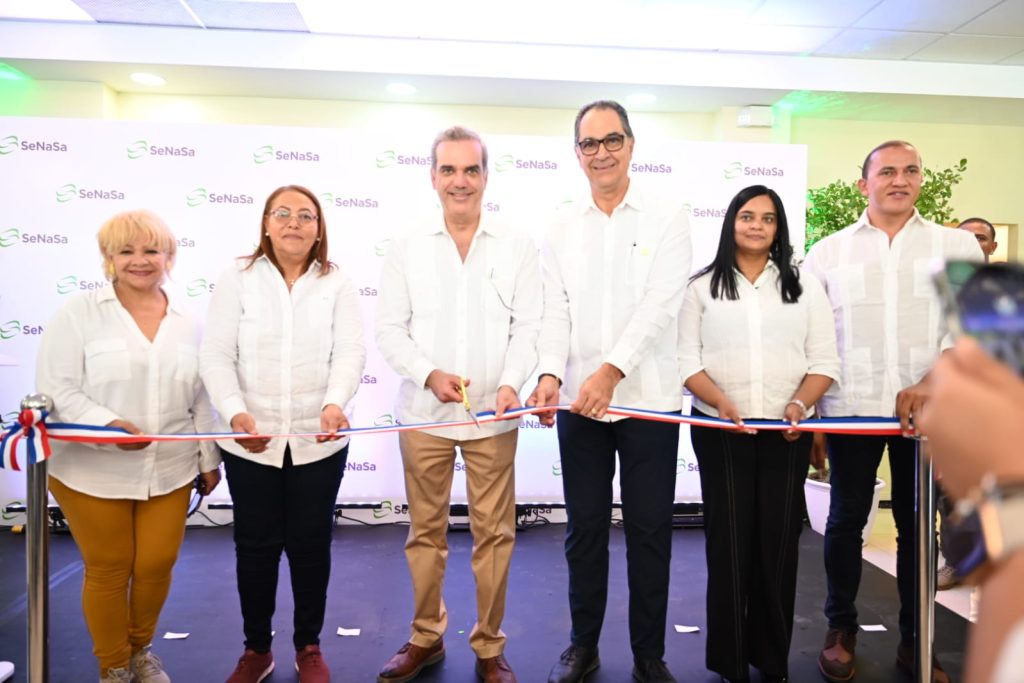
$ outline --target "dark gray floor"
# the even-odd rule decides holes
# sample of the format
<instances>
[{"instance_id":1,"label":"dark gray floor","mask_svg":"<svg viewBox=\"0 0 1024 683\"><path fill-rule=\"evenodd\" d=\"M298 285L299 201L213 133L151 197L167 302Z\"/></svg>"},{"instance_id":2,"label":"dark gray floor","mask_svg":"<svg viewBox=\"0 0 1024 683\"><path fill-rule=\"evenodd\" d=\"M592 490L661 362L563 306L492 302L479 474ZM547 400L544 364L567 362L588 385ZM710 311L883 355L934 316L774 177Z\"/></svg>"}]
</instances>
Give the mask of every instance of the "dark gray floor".
<instances>
[{"instance_id":1,"label":"dark gray floor","mask_svg":"<svg viewBox=\"0 0 1024 683\"><path fill-rule=\"evenodd\" d=\"M402 548L406 528L393 526L336 528L333 573L322 645L335 681L374 681L377 668L407 639L412 595ZM242 650L230 529L202 528L189 531L175 573L175 580L157 632L190 632L186 640L158 640L154 646L176 683L220 683L228 676ZM568 640L566 573L562 552L563 525L549 525L520 532L513 563L505 628L509 638L507 656L522 683L542 682ZM81 562L70 536L54 535L51 542L50 681L58 683L89 682L98 678L80 608ZM718 682L704 667L704 634L675 634L672 624L705 626L704 599L706 576L701 529L675 531L666 661L679 681ZM467 532L452 532L446 593L450 617L446 660L418 679L428 683L468 683L475 680L473 655L466 641L473 622L473 593L469 562L471 539ZM857 683L909 681L894 665L897 640L895 580L866 563L859 605L863 623L883 623L887 632L859 634ZM790 660L792 682L822 681L815 662L826 627L820 608L825 591L821 537L806 529L801 542L801 575L796 608L796 626ZM25 625L24 538L0 528L0 658L16 662L15 682L25 682ZM609 603L601 645L602 666L587 683L624 683L630 680L631 658L628 645L623 534L619 529L612 530L612 574ZM959 679L967 622L939 605L936 617L936 652L955 680ZM297 682L292 663L288 570L282 570L274 651L278 667L267 683ZM344 638L334 635L338 626L362 628L360 637Z\"/></svg>"}]
</instances>

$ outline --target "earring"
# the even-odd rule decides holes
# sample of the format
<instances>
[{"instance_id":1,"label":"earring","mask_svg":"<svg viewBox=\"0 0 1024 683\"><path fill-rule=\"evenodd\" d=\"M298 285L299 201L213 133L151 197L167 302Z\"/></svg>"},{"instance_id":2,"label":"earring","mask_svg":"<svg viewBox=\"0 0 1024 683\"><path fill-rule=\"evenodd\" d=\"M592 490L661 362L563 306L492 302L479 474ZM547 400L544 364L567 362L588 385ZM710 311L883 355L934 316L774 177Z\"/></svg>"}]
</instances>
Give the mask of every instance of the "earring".
<instances>
[{"instance_id":1,"label":"earring","mask_svg":"<svg viewBox=\"0 0 1024 683\"><path fill-rule=\"evenodd\" d=\"M269 238L269 232L265 232L264 235Z\"/></svg>"},{"instance_id":2,"label":"earring","mask_svg":"<svg viewBox=\"0 0 1024 683\"><path fill-rule=\"evenodd\" d=\"M114 264L112 262L107 264L107 274L111 277L115 275L116 271Z\"/></svg>"}]
</instances>

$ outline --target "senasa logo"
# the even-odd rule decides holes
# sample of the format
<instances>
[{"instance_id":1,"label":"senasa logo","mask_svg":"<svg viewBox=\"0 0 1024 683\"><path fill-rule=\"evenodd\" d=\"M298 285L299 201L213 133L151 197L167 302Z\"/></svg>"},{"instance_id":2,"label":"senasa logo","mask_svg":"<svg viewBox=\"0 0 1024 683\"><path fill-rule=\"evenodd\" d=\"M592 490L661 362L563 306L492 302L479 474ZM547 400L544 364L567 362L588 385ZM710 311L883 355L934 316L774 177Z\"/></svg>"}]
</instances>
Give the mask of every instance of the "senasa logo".
<instances>
[{"instance_id":1,"label":"senasa logo","mask_svg":"<svg viewBox=\"0 0 1024 683\"><path fill-rule=\"evenodd\" d=\"M108 282L104 280L80 280L76 275L69 275L59 279L56 284L56 289L59 294L64 295L69 294L75 291L88 291L100 289L107 286Z\"/></svg>"},{"instance_id":2,"label":"senasa logo","mask_svg":"<svg viewBox=\"0 0 1024 683\"><path fill-rule=\"evenodd\" d=\"M693 207L691 203L685 203L681 206L681 210L687 215L692 215Z\"/></svg>"},{"instance_id":3,"label":"senasa logo","mask_svg":"<svg viewBox=\"0 0 1024 683\"><path fill-rule=\"evenodd\" d=\"M59 141L36 141L20 140L16 135L10 135L0 139L0 156L6 156L18 150L33 152L39 151L46 152L67 152L67 145Z\"/></svg>"},{"instance_id":4,"label":"senasa logo","mask_svg":"<svg viewBox=\"0 0 1024 683\"><path fill-rule=\"evenodd\" d=\"M391 239L386 239L377 243L374 248L376 257L383 257L387 253L390 243Z\"/></svg>"},{"instance_id":5,"label":"senasa logo","mask_svg":"<svg viewBox=\"0 0 1024 683\"><path fill-rule=\"evenodd\" d=\"M374 421L374 426L395 426L399 424L396 418L391 414L386 413L377 417Z\"/></svg>"},{"instance_id":6,"label":"senasa logo","mask_svg":"<svg viewBox=\"0 0 1024 683\"><path fill-rule=\"evenodd\" d=\"M186 293L188 297L193 298L203 295L214 290L215 285L208 282L208 280L204 278L198 278L189 282L186 287Z\"/></svg>"},{"instance_id":7,"label":"senasa logo","mask_svg":"<svg viewBox=\"0 0 1024 683\"><path fill-rule=\"evenodd\" d=\"M186 202L188 207L196 207L208 202L214 204L220 203L233 204L254 204L254 198L244 193L238 194L230 193L212 192L202 187L197 187L186 196Z\"/></svg>"},{"instance_id":8,"label":"senasa logo","mask_svg":"<svg viewBox=\"0 0 1024 683\"><path fill-rule=\"evenodd\" d=\"M320 202L327 206L332 206L340 208L361 208L374 209L379 208L379 201L371 197L363 197L345 196L329 192L319 195Z\"/></svg>"},{"instance_id":9,"label":"senasa logo","mask_svg":"<svg viewBox=\"0 0 1024 683\"><path fill-rule=\"evenodd\" d=\"M77 277L73 275L69 275L59 279L56 284L56 289L58 294L65 295L77 290L78 288L78 281Z\"/></svg>"},{"instance_id":10,"label":"senasa logo","mask_svg":"<svg viewBox=\"0 0 1024 683\"><path fill-rule=\"evenodd\" d=\"M76 198L90 200L124 200L125 196L123 192L115 189L95 189L79 188L75 183L68 183L57 188L56 193L56 201L59 203L66 203L71 201Z\"/></svg>"},{"instance_id":11,"label":"senasa logo","mask_svg":"<svg viewBox=\"0 0 1024 683\"><path fill-rule=\"evenodd\" d=\"M20 232L14 228L10 228L1 232L0 233L0 248L4 248L12 246L21 241Z\"/></svg>"},{"instance_id":12,"label":"senasa logo","mask_svg":"<svg viewBox=\"0 0 1024 683\"><path fill-rule=\"evenodd\" d=\"M671 174L673 171L671 165L662 163L639 163L633 162L630 167L631 171L635 173Z\"/></svg>"},{"instance_id":13,"label":"senasa logo","mask_svg":"<svg viewBox=\"0 0 1024 683\"><path fill-rule=\"evenodd\" d=\"M389 500L383 500L379 507L373 509L373 517L376 519L381 519L391 514L400 515L408 514L409 507L408 504L394 504Z\"/></svg>"},{"instance_id":14,"label":"senasa logo","mask_svg":"<svg viewBox=\"0 0 1024 683\"><path fill-rule=\"evenodd\" d=\"M18 137L13 135L8 135L0 140L0 156L6 156L16 151L19 147L20 142Z\"/></svg>"},{"instance_id":15,"label":"senasa logo","mask_svg":"<svg viewBox=\"0 0 1024 683\"><path fill-rule=\"evenodd\" d=\"M64 185L57 189L56 194L56 199L58 203L65 203L74 199L77 195L78 190L76 185L70 183Z\"/></svg>"},{"instance_id":16,"label":"senasa logo","mask_svg":"<svg viewBox=\"0 0 1024 683\"><path fill-rule=\"evenodd\" d=\"M725 166L723 173L725 179L730 180L735 178L742 174L743 168L743 163L740 161L735 161Z\"/></svg>"},{"instance_id":17,"label":"senasa logo","mask_svg":"<svg viewBox=\"0 0 1024 683\"><path fill-rule=\"evenodd\" d=\"M253 160L255 164L259 165L267 163L274 160L281 161L296 161L317 162L321 159L317 153L309 151L281 150L275 149L274 145L264 145L257 148L253 153Z\"/></svg>"},{"instance_id":18,"label":"senasa logo","mask_svg":"<svg viewBox=\"0 0 1024 683\"><path fill-rule=\"evenodd\" d=\"M0 326L0 340L8 340L18 335L21 331L21 325L19 321L15 320L10 320Z\"/></svg>"},{"instance_id":19,"label":"senasa logo","mask_svg":"<svg viewBox=\"0 0 1024 683\"><path fill-rule=\"evenodd\" d=\"M393 150L385 150L377 154L375 161L377 168L384 168L396 165L431 166L430 156L410 155L397 153Z\"/></svg>"},{"instance_id":20,"label":"senasa logo","mask_svg":"<svg viewBox=\"0 0 1024 683\"><path fill-rule=\"evenodd\" d=\"M557 162L547 159L519 159L510 154L506 154L498 158L495 162L495 171L501 173L512 169L525 170L557 170L558 167Z\"/></svg>"},{"instance_id":21,"label":"senasa logo","mask_svg":"<svg viewBox=\"0 0 1024 683\"><path fill-rule=\"evenodd\" d=\"M132 142L127 148L127 154L129 159L137 159L147 155L158 157L195 157L196 153L195 149L182 145L150 145L145 139Z\"/></svg>"},{"instance_id":22,"label":"senasa logo","mask_svg":"<svg viewBox=\"0 0 1024 683\"><path fill-rule=\"evenodd\" d=\"M745 166L743 170L744 176L757 176L780 177L784 176L784 169L776 167L754 167Z\"/></svg>"},{"instance_id":23,"label":"senasa logo","mask_svg":"<svg viewBox=\"0 0 1024 683\"><path fill-rule=\"evenodd\" d=\"M345 468L346 471L354 471L358 472L367 471L376 471L376 464L368 461L357 462L347 461Z\"/></svg>"},{"instance_id":24,"label":"senasa logo","mask_svg":"<svg viewBox=\"0 0 1024 683\"><path fill-rule=\"evenodd\" d=\"M558 477L562 476L562 468L561 464L560 459L553 461L551 470L553 476Z\"/></svg>"},{"instance_id":25,"label":"senasa logo","mask_svg":"<svg viewBox=\"0 0 1024 683\"><path fill-rule=\"evenodd\" d=\"M707 208L697 207L692 209L691 216L697 218L721 218L725 216L727 210L723 208Z\"/></svg>"}]
</instances>

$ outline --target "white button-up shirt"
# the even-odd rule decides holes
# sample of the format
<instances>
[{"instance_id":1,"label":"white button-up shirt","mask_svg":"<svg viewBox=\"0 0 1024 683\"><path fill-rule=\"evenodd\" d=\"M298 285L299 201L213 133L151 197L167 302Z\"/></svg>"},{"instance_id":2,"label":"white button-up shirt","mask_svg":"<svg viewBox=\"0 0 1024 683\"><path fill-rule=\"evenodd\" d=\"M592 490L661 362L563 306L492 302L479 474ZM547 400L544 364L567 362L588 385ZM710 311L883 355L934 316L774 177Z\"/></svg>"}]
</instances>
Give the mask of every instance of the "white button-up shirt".
<instances>
[{"instance_id":1,"label":"white button-up shirt","mask_svg":"<svg viewBox=\"0 0 1024 683\"><path fill-rule=\"evenodd\" d=\"M869 224L866 210L857 222L815 244L803 264L803 271L815 277L824 285L833 310L838 348L842 365L840 383L832 386L818 404L825 416L892 416L897 392L922 380L943 348L950 345L940 304L931 280L932 270L946 260L983 260L983 256L975 238L968 232L942 227L923 219L917 210L890 242L887 233Z\"/></svg>"},{"instance_id":2,"label":"white button-up shirt","mask_svg":"<svg viewBox=\"0 0 1024 683\"><path fill-rule=\"evenodd\" d=\"M693 281L687 289L679 322L679 356L680 374L684 381L703 369L715 384L736 406L743 418L781 419L786 406L807 374L824 375L838 381L839 366L831 308L822 286L814 277L801 277L803 291L797 302L786 303L782 301L778 267L771 260L753 284L738 271L734 270L739 298L730 301L720 289L721 298L712 298L710 272ZM694 396L693 403L703 412L717 417L717 409Z\"/></svg>"},{"instance_id":3,"label":"white button-up shirt","mask_svg":"<svg viewBox=\"0 0 1024 683\"><path fill-rule=\"evenodd\" d=\"M440 403L424 382L434 369L471 379L466 391L473 411L494 410L497 389L505 384L519 391L536 365L536 341L540 325L542 298L536 245L529 236L517 233L484 213L463 263L440 213L404 236L392 241L381 275L375 330L378 351L402 379L396 409L401 423L465 420L467 416L462 403ZM455 440L484 438L518 428L518 419L482 425L433 429L428 433Z\"/></svg>"},{"instance_id":4,"label":"white button-up shirt","mask_svg":"<svg viewBox=\"0 0 1024 683\"><path fill-rule=\"evenodd\" d=\"M681 206L661 205L642 192L633 180L621 204L609 216L601 211L590 197L561 206L540 252L544 286L544 319L538 346L538 373L554 375L562 380L562 402L574 401L583 382L606 361L625 374L613 393L612 404L649 410L680 411L683 401L677 361L677 319L690 269L692 253L688 218Z\"/></svg>"},{"instance_id":5,"label":"white button-up shirt","mask_svg":"<svg viewBox=\"0 0 1024 683\"><path fill-rule=\"evenodd\" d=\"M320 410L331 403L343 409L358 389L365 361L358 293L350 279L336 267L321 277L318 263L314 262L289 291L278 269L265 257L260 257L247 269L248 259L242 259L226 270L217 284L208 309L208 319L200 354L200 373L221 419L222 429L230 431L229 422L236 414L250 412L260 433L320 432ZM272 440L264 453L250 453L233 440L219 442L224 449L240 457L276 467L283 467L285 445L290 446L292 463L300 465L320 460L345 447L348 437L318 444L312 436Z\"/></svg>"},{"instance_id":6,"label":"white button-up shirt","mask_svg":"<svg viewBox=\"0 0 1024 683\"><path fill-rule=\"evenodd\" d=\"M152 342L143 334L129 312L121 304L111 286L73 297L46 326L38 353L37 390L53 398L54 408L50 420L103 426L116 419L130 421L144 433L185 434L214 430L213 409L198 377L198 355L200 327L169 299L166 313ZM191 481L200 471L212 471L221 461L213 442L154 442L141 451L125 451L115 446L53 441L48 473L72 489L101 498L144 500L174 491Z\"/></svg>"}]
</instances>

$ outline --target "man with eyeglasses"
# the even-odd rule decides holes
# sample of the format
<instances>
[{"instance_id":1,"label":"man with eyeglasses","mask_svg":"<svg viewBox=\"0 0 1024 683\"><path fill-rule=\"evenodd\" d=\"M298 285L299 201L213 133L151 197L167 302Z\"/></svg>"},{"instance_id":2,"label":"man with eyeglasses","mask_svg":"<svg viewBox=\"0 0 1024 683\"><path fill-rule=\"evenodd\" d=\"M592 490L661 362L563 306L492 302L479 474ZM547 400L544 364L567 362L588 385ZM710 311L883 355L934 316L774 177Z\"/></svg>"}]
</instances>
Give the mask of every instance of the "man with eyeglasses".
<instances>
[{"instance_id":1,"label":"man with eyeglasses","mask_svg":"<svg viewBox=\"0 0 1024 683\"><path fill-rule=\"evenodd\" d=\"M633 677L642 683L675 681L663 662L679 429L675 424L605 416L609 405L677 412L682 408L682 392L676 357L676 321L690 269L691 252L689 220L674 197L659 202L632 183L628 174L635 141L625 109L614 101L597 101L582 107L575 120L575 153L590 185L590 193L580 201L562 205L542 248L544 316L538 347L540 377L528 405L557 406L561 391L571 403L571 410L557 410L557 426L567 517L565 552L569 568L571 643L551 670L548 683L576 683L599 667L598 644L607 601L609 532L617 451L621 468L620 488L628 570L630 636L634 658ZM556 424L553 411L539 416L543 424Z\"/></svg>"},{"instance_id":2,"label":"man with eyeglasses","mask_svg":"<svg viewBox=\"0 0 1024 683\"><path fill-rule=\"evenodd\" d=\"M449 621L442 594L447 556L448 515L457 448L462 454L473 539L472 565L476 586L477 618L468 640L477 657L476 672L485 683L510 683L517 680L503 654L506 637L501 630L510 562L515 538L514 462L519 419L478 425L472 411L495 410L497 416L521 406L518 392L534 370L542 300L536 245L530 236L512 230L481 210L488 175L486 146L475 132L456 126L438 134L431 151L431 178L442 208L409 234L393 241L382 271L376 323L376 344L388 364L402 377L396 412L401 423L468 421L465 425L399 433L411 525L405 548L413 584L414 610L410 640L384 665L377 678L379 683L402 683L418 676L424 667L440 662L445 653L442 639Z\"/></svg>"}]
</instances>

